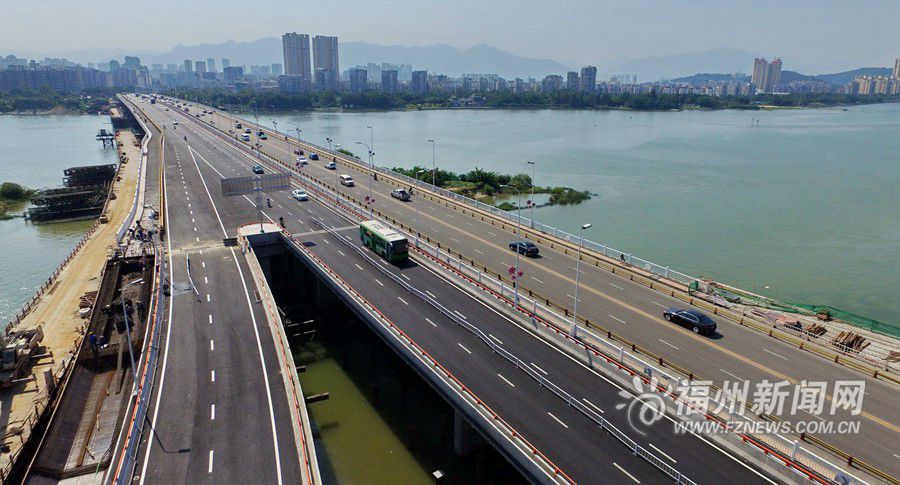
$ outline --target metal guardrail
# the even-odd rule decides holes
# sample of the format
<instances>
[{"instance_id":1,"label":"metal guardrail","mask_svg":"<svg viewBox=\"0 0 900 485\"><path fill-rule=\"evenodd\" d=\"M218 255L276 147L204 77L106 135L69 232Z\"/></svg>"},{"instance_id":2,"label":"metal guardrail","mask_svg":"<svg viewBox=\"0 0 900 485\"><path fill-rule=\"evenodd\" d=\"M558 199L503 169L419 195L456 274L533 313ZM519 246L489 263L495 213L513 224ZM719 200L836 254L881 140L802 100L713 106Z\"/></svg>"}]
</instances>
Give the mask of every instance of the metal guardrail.
<instances>
[{"instance_id":1,"label":"metal guardrail","mask_svg":"<svg viewBox=\"0 0 900 485\"><path fill-rule=\"evenodd\" d=\"M128 431L123 440L124 444L119 451L116 466L110 469L106 477L107 482L121 485L131 482L136 461L135 456L140 444L155 379L159 350L159 341L161 337L161 329L166 312L162 303L164 299L163 282L167 281L168 270L165 255L154 246L155 260L157 265L157 269L154 281L155 289L153 310L147 326L142 353L141 377L138 382L133 383L133 400L132 413L128 425L122 428L122 432Z\"/></svg>"},{"instance_id":2,"label":"metal guardrail","mask_svg":"<svg viewBox=\"0 0 900 485\"><path fill-rule=\"evenodd\" d=\"M564 483L575 483L572 479L491 408L463 383L387 317L325 263L289 233L284 233L304 255L322 270L354 299L361 304L378 320L405 346L410 349L415 356L429 366L434 373L478 412L496 426L503 428L501 432L516 448L540 462L534 462L554 481Z\"/></svg>"},{"instance_id":3,"label":"metal guardrail","mask_svg":"<svg viewBox=\"0 0 900 485\"><path fill-rule=\"evenodd\" d=\"M820 457L811 451L799 446L798 440L791 440L776 434L778 439L773 443L766 442L750 436L741 437L741 443L748 446L755 452L759 452L766 462L775 457L783 464L799 474L804 474L796 467L805 468L825 476L835 476L839 473L855 478L859 483L866 483L840 467ZM647 384L651 379L643 374L643 370L650 369L654 377L665 376L675 383L678 379L672 374L664 371L656 364L652 364L612 341L606 341L592 334L604 346L594 347L586 340L580 337L579 342L599 356L601 351L608 362L616 362L624 371L640 376ZM300 181L308 185L314 185L327 194L326 199L344 205L343 209L351 211L363 220L369 218L355 211L353 202L335 193L324 185L299 170L264 152L260 153L294 174L303 177ZM554 318L563 321L569 320L539 302L520 293L520 300L531 301L532 311L539 319ZM511 301L513 289L503 283L502 278L497 281L492 277L479 271L477 275L477 284L488 283L500 287L493 289L502 297ZM852 463L870 473L892 483L899 483L896 479L878 469L859 460L854 460L850 457ZM222 139L245 151L257 154L255 150L221 133L221 130L209 128ZM815 443L845 458L849 455L818 439L812 439L807 434L806 439ZM458 270L471 269L461 258L457 258L453 266ZM690 379L697 378L691 373L668 362L667 364ZM618 355L609 355L600 348L605 346L613 349ZM448 251L446 258L448 262L454 258ZM379 170L392 176L394 172L382 169ZM441 254L439 247L434 247L435 255ZM546 313L544 317L537 315L539 310ZM529 305L520 305L518 309L523 310ZM544 325L555 326L546 320ZM400 233L405 231L393 225ZM626 256L626 261L634 261L627 259L627 253L618 253ZM793 456L793 459L785 459L784 456ZM421 239L417 237L417 246ZM616 251L609 247L608 251ZM671 270L665 269L671 275ZM632 345L632 350L638 347ZM715 417L721 422L721 418Z\"/></svg>"},{"instance_id":4,"label":"metal guardrail","mask_svg":"<svg viewBox=\"0 0 900 485\"><path fill-rule=\"evenodd\" d=\"M405 281L376 262L372 257L331 227L326 226L316 219L316 223L367 261L386 277L390 279L437 310L446 317L475 335L494 352L514 365L540 384L542 388L547 388L570 406L582 413L627 446L632 452L638 455L680 484L695 484L695 482L686 477L674 468L666 464L647 449L639 445L607 420L589 408L557 385L551 380L528 366L526 362L522 360L506 349L499 345L477 326L458 316L434 298Z\"/></svg>"}]
</instances>

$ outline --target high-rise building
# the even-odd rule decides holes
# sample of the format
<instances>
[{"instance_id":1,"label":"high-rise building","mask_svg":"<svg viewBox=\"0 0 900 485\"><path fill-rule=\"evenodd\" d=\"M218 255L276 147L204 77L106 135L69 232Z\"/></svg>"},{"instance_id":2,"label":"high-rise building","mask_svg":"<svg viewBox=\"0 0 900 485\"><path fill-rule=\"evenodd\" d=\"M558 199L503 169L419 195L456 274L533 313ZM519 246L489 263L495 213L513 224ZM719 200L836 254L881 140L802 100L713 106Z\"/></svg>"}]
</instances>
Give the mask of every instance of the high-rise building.
<instances>
[{"instance_id":1,"label":"high-rise building","mask_svg":"<svg viewBox=\"0 0 900 485\"><path fill-rule=\"evenodd\" d=\"M226 58L222 58L221 61L222 67L224 72L224 69L231 66L230 61L230 59Z\"/></svg>"},{"instance_id":2,"label":"high-rise building","mask_svg":"<svg viewBox=\"0 0 900 485\"><path fill-rule=\"evenodd\" d=\"M193 72L193 65L191 60L184 60L183 67L184 65L184 72L189 73Z\"/></svg>"},{"instance_id":3,"label":"high-rise building","mask_svg":"<svg viewBox=\"0 0 900 485\"><path fill-rule=\"evenodd\" d=\"M780 83L781 70L782 64L780 58L774 58L771 63L762 58L755 58L753 70L751 78L751 83L755 86L757 91L769 93L773 92Z\"/></svg>"},{"instance_id":4,"label":"high-rise building","mask_svg":"<svg viewBox=\"0 0 900 485\"><path fill-rule=\"evenodd\" d=\"M234 84L238 80L244 76L243 67L239 66L228 66L223 68L223 72L224 78L226 84Z\"/></svg>"},{"instance_id":5,"label":"high-rise building","mask_svg":"<svg viewBox=\"0 0 900 485\"><path fill-rule=\"evenodd\" d=\"M542 92L551 92L558 91L563 89L563 80L562 76L558 75L548 75L542 80L541 87Z\"/></svg>"},{"instance_id":6,"label":"high-rise building","mask_svg":"<svg viewBox=\"0 0 900 485\"><path fill-rule=\"evenodd\" d=\"M217 72L216 67L215 59L213 58L207 58L206 63L207 71L209 72L213 72L213 73Z\"/></svg>"},{"instance_id":7,"label":"high-rise building","mask_svg":"<svg viewBox=\"0 0 900 485\"><path fill-rule=\"evenodd\" d=\"M382 91L389 94L394 94L399 90L398 71L396 70L382 70L381 75Z\"/></svg>"},{"instance_id":8,"label":"high-rise building","mask_svg":"<svg viewBox=\"0 0 900 485\"><path fill-rule=\"evenodd\" d=\"M355 68L349 70L349 85L351 93L360 93L364 91L368 88L367 69Z\"/></svg>"},{"instance_id":9,"label":"high-rise building","mask_svg":"<svg viewBox=\"0 0 900 485\"><path fill-rule=\"evenodd\" d=\"M895 60L894 68L893 69L893 73L892 77L896 79L900 79L900 58L899 58Z\"/></svg>"},{"instance_id":10,"label":"high-rise building","mask_svg":"<svg viewBox=\"0 0 900 485\"><path fill-rule=\"evenodd\" d=\"M566 82L566 89L574 92L578 90L578 80L579 82L578 72L572 71L567 73Z\"/></svg>"},{"instance_id":11,"label":"high-rise building","mask_svg":"<svg viewBox=\"0 0 900 485\"><path fill-rule=\"evenodd\" d=\"M124 61L124 67L134 69L140 69L141 65L140 57L134 56L125 56Z\"/></svg>"},{"instance_id":12,"label":"high-rise building","mask_svg":"<svg viewBox=\"0 0 900 485\"><path fill-rule=\"evenodd\" d=\"M206 62L204 61L198 61L200 60L194 62L195 71L199 73L203 73L207 72Z\"/></svg>"},{"instance_id":13,"label":"high-rise building","mask_svg":"<svg viewBox=\"0 0 900 485\"><path fill-rule=\"evenodd\" d=\"M580 81L580 91L583 92L593 93L596 89L596 78L597 70L595 66L585 66L581 68Z\"/></svg>"},{"instance_id":14,"label":"high-rise building","mask_svg":"<svg viewBox=\"0 0 900 485\"><path fill-rule=\"evenodd\" d=\"M428 75L427 71L412 71L410 88L413 93L419 94L423 94L428 92L428 83L427 81Z\"/></svg>"},{"instance_id":15,"label":"high-rise building","mask_svg":"<svg viewBox=\"0 0 900 485\"><path fill-rule=\"evenodd\" d=\"M338 39L336 36L324 36L316 35L312 40L313 61L314 71L317 77L316 82L318 89L337 91L340 74L339 68ZM323 73L328 70L328 74Z\"/></svg>"},{"instance_id":16,"label":"high-rise building","mask_svg":"<svg viewBox=\"0 0 900 485\"><path fill-rule=\"evenodd\" d=\"M119 62L116 60L110 60L109 63L109 68L110 72L119 70L121 66Z\"/></svg>"},{"instance_id":17,"label":"high-rise building","mask_svg":"<svg viewBox=\"0 0 900 485\"><path fill-rule=\"evenodd\" d=\"M273 76L279 76L283 74L283 65L279 63L272 63L270 67L271 67L271 72Z\"/></svg>"},{"instance_id":18,"label":"high-rise building","mask_svg":"<svg viewBox=\"0 0 900 485\"><path fill-rule=\"evenodd\" d=\"M312 82L312 72L310 66L310 46L309 35L305 34L290 33L286 33L282 35L284 67L284 73L287 75L295 75L300 76L302 81L307 82Z\"/></svg>"}]
</instances>

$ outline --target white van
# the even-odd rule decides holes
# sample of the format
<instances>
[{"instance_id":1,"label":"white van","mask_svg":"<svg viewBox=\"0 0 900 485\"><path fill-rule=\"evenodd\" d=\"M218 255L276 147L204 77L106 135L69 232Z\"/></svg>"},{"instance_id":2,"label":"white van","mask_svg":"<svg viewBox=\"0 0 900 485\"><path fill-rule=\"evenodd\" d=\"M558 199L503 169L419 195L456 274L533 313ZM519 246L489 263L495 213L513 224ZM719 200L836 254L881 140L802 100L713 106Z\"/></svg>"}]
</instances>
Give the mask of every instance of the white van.
<instances>
[{"instance_id":1,"label":"white van","mask_svg":"<svg viewBox=\"0 0 900 485\"><path fill-rule=\"evenodd\" d=\"M347 175L340 175L339 179L341 184L348 187L354 187L355 185L353 180L351 176Z\"/></svg>"}]
</instances>

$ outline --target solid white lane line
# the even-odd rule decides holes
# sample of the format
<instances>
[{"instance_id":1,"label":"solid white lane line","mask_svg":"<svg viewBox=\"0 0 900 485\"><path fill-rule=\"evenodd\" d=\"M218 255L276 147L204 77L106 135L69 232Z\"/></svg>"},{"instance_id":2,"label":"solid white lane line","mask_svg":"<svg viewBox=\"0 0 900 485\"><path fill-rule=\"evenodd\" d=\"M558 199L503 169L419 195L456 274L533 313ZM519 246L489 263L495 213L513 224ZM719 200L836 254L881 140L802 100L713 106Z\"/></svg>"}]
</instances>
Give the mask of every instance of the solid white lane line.
<instances>
[{"instance_id":1,"label":"solid white lane line","mask_svg":"<svg viewBox=\"0 0 900 485\"><path fill-rule=\"evenodd\" d=\"M545 375L548 375L548 373L536 364L532 362L531 361L531 365L539 371Z\"/></svg>"},{"instance_id":2,"label":"solid white lane line","mask_svg":"<svg viewBox=\"0 0 900 485\"><path fill-rule=\"evenodd\" d=\"M660 339L658 339L660 342L665 344L677 350L681 350L679 348L668 342L664 340Z\"/></svg>"},{"instance_id":3,"label":"solid white lane line","mask_svg":"<svg viewBox=\"0 0 900 485\"><path fill-rule=\"evenodd\" d=\"M586 398L582 398L583 401L590 406L600 413L603 414L606 412L597 406L587 399Z\"/></svg>"},{"instance_id":4,"label":"solid white lane line","mask_svg":"<svg viewBox=\"0 0 900 485\"><path fill-rule=\"evenodd\" d=\"M610 314L609 317L621 323L626 324L627 324L627 322L621 319Z\"/></svg>"},{"instance_id":5,"label":"solid white lane line","mask_svg":"<svg viewBox=\"0 0 900 485\"><path fill-rule=\"evenodd\" d=\"M570 427L569 426L550 412L547 412L547 414L565 428L567 429Z\"/></svg>"},{"instance_id":6,"label":"solid white lane line","mask_svg":"<svg viewBox=\"0 0 900 485\"><path fill-rule=\"evenodd\" d=\"M398 300L399 300L406 305L408 305L408 302L407 302L402 298L398 296Z\"/></svg>"},{"instance_id":7,"label":"solid white lane line","mask_svg":"<svg viewBox=\"0 0 900 485\"><path fill-rule=\"evenodd\" d=\"M720 368L720 371L738 380L742 380L741 378L725 370Z\"/></svg>"},{"instance_id":8,"label":"solid white lane line","mask_svg":"<svg viewBox=\"0 0 900 485\"><path fill-rule=\"evenodd\" d=\"M772 355L782 359L786 361L789 360L789 359L783 356L773 352L767 349L763 348L762 350Z\"/></svg>"},{"instance_id":9,"label":"solid white lane line","mask_svg":"<svg viewBox=\"0 0 900 485\"><path fill-rule=\"evenodd\" d=\"M376 278L373 278L374 281L378 284L383 287L385 285Z\"/></svg>"},{"instance_id":10,"label":"solid white lane line","mask_svg":"<svg viewBox=\"0 0 900 485\"><path fill-rule=\"evenodd\" d=\"M668 459L674 463L677 463L677 461L651 443L647 443L649 444L647 445L655 450L664 457Z\"/></svg>"},{"instance_id":11,"label":"solid white lane line","mask_svg":"<svg viewBox=\"0 0 900 485\"><path fill-rule=\"evenodd\" d=\"M515 384L510 381L506 378L500 374L498 372L498 377L512 387L516 387Z\"/></svg>"},{"instance_id":12,"label":"solid white lane line","mask_svg":"<svg viewBox=\"0 0 900 485\"><path fill-rule=\"evenodd\" d=\"M504 344L501 340L489 333L489 337L491 338L501 345L505 345Z\"/></svg>"},{"instance_id":13,"label":"solid white lane line","mask_svg":"<svg viewBox=\"0 0 900 485\"><path fill-rule=\"evenodd\" d=\"M613 462L614 467L618 469L636 483L640 484L640 481L627 471L619 465L617 463Z\"/></svg>"},{"instance_id":14,"label":"solid white lane line","mask_svg":"<svg viewBox=\"0 0 900 485\"><path fill-rule=\"evenodd\" d=\"M469 354L472 354L472 352L460 343L458 343L459 347L460 347Z\"/></svg>"},{"instance_id":15,"label":"solid white lane line","mask_svg":"<svg viewBox=\"0 0 900 485\"><path fill-rule=\"evenodd\" d=\"M620 286L613 283L609 283L609 285L621 290L624 290L624 288Z\"/></svg>"},{"instance_id":16,"label":"solid white lane line","mask_svg":"<svg viewBox=\"0 0 900 485\"><path fill-rule=\"evenodd\" d=\"M215 420L215 404L211 404L211 420Z\"/></svg>"},{"instance_id":17,"label":"solid white lane line","mask_svg":"<svg viewBox=\"0 0 900 485\"><path fill-rule=\"evenodd\" d=\"M426 316L425 320L430 324L435 327L438 325L432 321L428 318Z\"/></svg>"}]
</instances>

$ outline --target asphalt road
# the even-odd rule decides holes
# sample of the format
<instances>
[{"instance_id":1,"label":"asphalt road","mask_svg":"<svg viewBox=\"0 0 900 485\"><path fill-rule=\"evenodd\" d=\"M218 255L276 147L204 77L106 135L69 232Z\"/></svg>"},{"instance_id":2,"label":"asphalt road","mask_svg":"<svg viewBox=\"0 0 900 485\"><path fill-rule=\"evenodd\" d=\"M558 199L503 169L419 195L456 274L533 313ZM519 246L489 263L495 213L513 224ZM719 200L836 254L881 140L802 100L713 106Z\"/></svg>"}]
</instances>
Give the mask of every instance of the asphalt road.
<instances>
[{"instance_id":1,"label":"asphalt road","mask_svg":"<svg viewBox=\"0 0 900 485\"><path fill-rule=\"evenodd\" d=\"M273 343L260 304L250 297L254 284L244 260L222 245L224 234L234 235L234 227L220 225L205 186L183 140L175 136L165 136L164 151L168 231L166 243L169 249L172 293L161 345L161 360L136 471L142 483L225 483L297 483L300 469L291 425L282 424L290 421L290 414ZM200 296L190 291L185 256L190 256L191 275ZM151 150L149 171L158 170L159 154Z\"/></svg>"},{"instance_id":2,"label":"asphalt road","mask_svg":"<svg viewBox=\"0 0 900 485\"><path fill-rule=\"evenodd\" d=\"M659 355L721 386L726 382L750 380L753 385L765 381L827 381L826 414L816 417L803 413L782 418L793 421L860 421L860 434L824 434L820 437L860 459L865 460L896 476L900 475L900 412L896 402L899 394L897 387L864 375L725 319L715 318L719 331L711 338L698 335L664 321L661 312L667 306L685 306L683 302L612 273L582 264L579 313ZM414 197L412 202L402 202L388 195L394 187L381 179L374 181L357 170L359 165L338 160L336 171L325 169L324 158L303 168L307 173L360 200L368 194L370 183L376 209L411 227L418 227L420 233L498 273L504 274L514 261L514 254L506 248L508 242L515 239L515 234L470 216L461 214L423 197ZM520 258L520 267L525 271L521 291L532 289L558 303L573 302L576 258L545 247L540 258ZM844 409L837 409L833 415L828 414L835 381L865 381L865 395L862 414L854 417ZM260 142L264 150L289 164L294 163L297 141L286 142L282 134ZM233 118L217 112L212 118L216 129L233 131ZM330 181L340 174L349 174L355 177L356 187L347 188ZM250 121L241 120L245 127L255 128ZM300 143L306 152L317 149ZM209 123L208 116L197 121ZM416 225L416 205L420 214Z\"/></svg>"},{"instance_id":3,"label":"asphalt road","mask_svg":"<svg viewBox=\"0 0 900 485\"><path fill-rule=\"evenodd\" d=\"M290 231L315 244L313 250L399 325L576 480L591 481L601 475L617 482L629 483L632 479L655 482L662 479L662 475L588 420L506 361L492 353L483 343L429 306L410 300L414 297L366 266L370 264L328 235L321 235L311 219L315 217L330 225L343 228L349 224L317 201L299 203L283 193L269 194L275 207L266 210L266 217L284 216ZM439 300L474 321L500 344L554 380L556 384L601 410L620 429L629 430L624 414L614 408L623 401L618 388L422 268L413 265L403 269L390 267L421 289L430 291ZM179 173L193 167L210 188L211 203L196 194L190 207L182 204L180 221L191 221L183 245L190 246L192 224L200 224L197 232L215 235L216 218L210 213L217 213L227 230L254 220L255 214L251 200L243 197L222 198L217 188L220 177L247 175L253 162L246 156L214 139L183 118L175 136ZM761 480L755 472L695 437L674 436L671 422L663 421L655 426L640 442L657 448L660 456L696 480L707 482L739 479L745 482ZM179 196L190 197L189 183L194 185L191 174L180 189ZM158 108L148 110L151 117L164 116ZM231 284L232 300L237 289ZM230 255L219 256L227 263ZM192 257L192 267L196 271L196 262ZM214 273L221 279L218 266ZM191 303L190 295L182 300Z\"/></svg>"}]
</instances>

